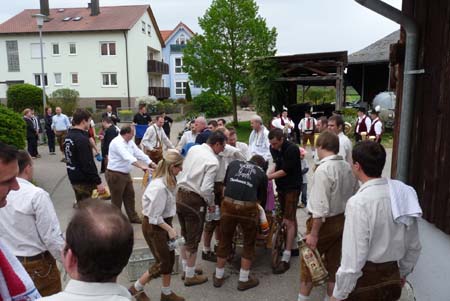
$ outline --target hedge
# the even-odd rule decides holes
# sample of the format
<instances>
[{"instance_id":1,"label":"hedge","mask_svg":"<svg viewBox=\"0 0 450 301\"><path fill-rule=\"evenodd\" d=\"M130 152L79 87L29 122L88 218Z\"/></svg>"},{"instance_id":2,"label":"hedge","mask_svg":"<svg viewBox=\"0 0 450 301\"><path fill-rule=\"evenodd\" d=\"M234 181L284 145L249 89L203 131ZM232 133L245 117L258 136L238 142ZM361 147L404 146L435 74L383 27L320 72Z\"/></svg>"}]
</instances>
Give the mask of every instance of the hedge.
<instances>
[{"instance_id":1,"label":"hedge","mask_svg":"<svg viewBox=\"0 0 450 301\"><path fill-rule=\"evenodd\" d=\"M7 144L16 146L17 148L22 149L25 147L26 135L26 125L21 115L6 107L0 104L0 141Z\"/></svg>"},{"instance_id":2,"label":"hedge","mask_svg":"<svg viewBox=\"0 0 450 301\"><path fill-rule=\"evenodd\" d=\"M17 112L21 113L24 109L28 108L32 108L39 112L43 112L43 108L42 89L33 85L29 84L17 84L9 87L7 91L7 106Z\"/></svg>"},{"instance_id":3,"label":"hedge","mask_svg":"<svg viewBox=\"0 0 450 301\"><path fill-rule=\"evenodd\" d=\"M205 114L205 116L209 118L212 117L226 116L232 112L232 103L229 97L224 96L215 94L209 91L203 92L195 97L193 102L195 111L200 112Z\"/></svg>"}]
</instances>

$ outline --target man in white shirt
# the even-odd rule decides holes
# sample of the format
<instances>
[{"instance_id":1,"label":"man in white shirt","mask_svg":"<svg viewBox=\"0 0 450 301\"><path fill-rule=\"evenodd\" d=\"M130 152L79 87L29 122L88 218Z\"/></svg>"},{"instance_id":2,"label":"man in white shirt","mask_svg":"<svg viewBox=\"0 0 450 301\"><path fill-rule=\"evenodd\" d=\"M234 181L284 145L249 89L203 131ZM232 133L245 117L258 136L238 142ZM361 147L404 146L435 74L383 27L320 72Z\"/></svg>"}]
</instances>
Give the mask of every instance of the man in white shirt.
<instances>
[{"instance_id":1,"label":"man in white shirt","mask_svg":"<svg viewBox=\"0 0 450 301\"><path fill-rule=\"evenodd\" d=\"M288 139L290 138L292 130L294 129L295 125L295 123L289 118L288 117L288 112L287 110L283 110L281 115L280 118L274 119L272 122L272 127L281 129Z\"/></svg>"},{"instance_id":2,"label":"man in white shirt","mask_svg":"<svg viewBox=\"0 0 450 301\"><path fill-rule=\"evenodd\" d=\"M381 143L381 139L383 130L383 126L381 120L380 121L378 110L377 112L375 108L370 112L370 115L372 119L372 123L368 134L370 138L375 137L374 140L376 142Z\"/></svg>"},{"instance_id":3,"label":"man in white shirt","mask_svg":"<svg viewBox=\"0 0 450 301\"><path fill-rule=\"evenodd\" d=\"M309 142L313 151L314 151L315 141L315 129L317 125L317 121L315 118L311 117L311 112L307 111L305 111L305 117L299 122L298 127L299 130L302 138L302 145L305 149L307 144L309 140Z\"/></svg>"},{"instance_id":4,"label":"man in white shirt","mask_svg":"<svg viewBox=\"0 0 450 301\"><path fill-rule=\"evenodd\" d=\"M62 109L60 107L56 107L55 110L56 114L52 117L52 121L51 128L54 132L57 139L58 144L60 148L61 153L65 154L64 153L64 141L71 124L68 118L65 114L62 113ZM64 157L61 161L61 162L65 162L65 158Z\"/></svg>"},{"instance_id":5,"label":"man in white shirt","mask_svg":"<svg viewBox=\"0 0 450 301\"><path fill-rule=\"evenodd\" d=\"M352 164L352 143L348 137L344 133L345 124L343 118L339 115L332 115L328 120L328 130L332 131L338 136L339 140L339 150L338 155L342 156L349 164Z\"/></svg>"},{"instance_id":6,"label":"man in white shirt","mask_svg":"<svg viewBox=\"0 0 450 301\"><path fill-rule=\"evenodd\" d=\"M194 144L197 136L197 132L196 134L194 123L192 121L191 130L185 131L181 137L176 147L176 148L180 153L187 144Z\"/></svg>"},{"instance_id":7,"label":"man in white shirt","mask_svg":"<svg viewBox=\"0 0 450 301\"><path fill-rule=\"evenodd\" d=\"M403 223L394 221L391 203L392 199L387 179L381 178L386 159L386 153L382 145L371 141L365 141L356 145L353 151L353 171L358 180L363 183L359 190L347 203L345 214L346 215L344 228L341 263L336 275L336 285L334 289L332 300L381 300L385 301L398 300L401 294L401 287L405 282L406 277L413 271L421 251L421 245L419 239L417 218L410 218L411 222L408 226Z\"/></svg>"},{"instance_id":8,"label":"man in white shirt","mask_svg":"<svg viewBox=\"0 0 450 301\"><path fill-rule=\"evenodd\" d=\"M227 143L228 144L240 150L242 154L246 159L244 160L249 160L250 158L249 149L247 144L243 142L237 141L237 134L235 129L233 128L229 128L229 135Z\"/></svg>"},{"instance_id":9,"label":"man in white shirt","mask_svg":"<svg viewBox=\"0 0 450 301\"><path fill-rule=\"evenodd\" d=\"M364 132L366 136L367 135L370 129L372 124L371 120L366 114L366 109L362 107L360 107L357 113L358 117L355 126L355 141L357 142L362 140L362 135Z\"/></svg>"},{"instance_id":10,"label":"man in white shirt","mask_svg":"<svg viewBox=\"0 0 450 301\"><path fill-rule=\"evenodd\" d=\"M270 148L270 143L268 137L269 132L263 124L263 121L261 117L255 114L250 120L252 129L253 129L250 135L249 140L249 156L258 155L262 156L266 161L269 161L271 157Z\"/></svg>"},{"instance_id":11,"label":"man in white shirt","mask_svg":"<svg viewBox=\"0 0 450 301\"><path fill-rule=\"evenodd\" d=\"M107 170L105 174L107 182L111 192L111 202L120 209L123 203L128 217L129 217L131 223L142 223L141 219L135 209L135 193L132 180L130 173L133 166L140 168L145 172L151 167L156 167L149 157L140 150L132 140L134 133L134 126L125 126L120 131L120 135L113 139L109 147Z\"/></svg>"},{"instance_id":12,"label":"man in white shirt","mask_svg":"<svg viewBox=\"0 0 450 301\"><path fill-rule=\"evenodd\" d=\"M63 291L58 294L40 299L50 301L90 301L94 300L111 301L123 301L131 299L131 295L126 288L116 283L118 276L127 264L133 248L133 228L124 215L114 205L99 201L91 201L77 209L66 230L66 243L63 253L63 261L64 267L71 279Z\"/></svg>"},{"instance_id":13,"label":"man in white shirt","mask_svg":"<svg viewBox=\"0 0 450 301\"><path fill-rule=\"evenodd\" d=\"M0 235L13 254L19 259L34 282L36 287L42 296L48 296L57 293L61 291L61 286L60 273L57 268L55 258L61 263L61 252L64 246L64 241L52 201L48 193L31 183L33 176L33 163L29 154L25 151L21 150L18 155L19 172L17 180L20 186L19 190L10 192L7 197L8 202L4 209L0 211Z\"/></svg>"},{"instance_id":14,"label":"man in white shirt","mask_svg":"<svg viewBox=\"0 0 450 301\"><path fill-rule=\"evenodd\" d=\"M320 254L324 256L324 263L329 273L327 295L331 296L333 291L335 280L335 274L339 266L342 241L342 236L344 225L344 216L345 206L349 198L353 195L357 188L357 182L352 173L351 167L341 156L337 155L339 148L339 139L334 133L326 131L321 134L317 140L317 152L321 163L314 173L309 201L307 204L307 208L311 216L306 223L306 244L312 249L317 249ZM302 257L301 262L300 291L298 301L309 300L309 296L313 287L311 275Z\"/></svg>"},{"instance_id":15,"label":"man in white shirt","mask_svg":"<svg viewBox=\"0 0 450 301\"><path fill-rule=\"evenodd\" d=\"M40 298L40 294L35 287L30 277L22 265L5 244L0 237L0 256L2 259L0 262L0 300L35 300ZM7 204L7 195L12 191L18 190L20 188L16 177L19 171L17 158L18 152L16 148L0 142L0 210L5 210L3 209Z\"/></svg>"},{"instance_id":16,"label":"man in white shirt","mask_svg":"<svg viewBox=\"0 0 450 301\"><path fill-rule=\"evenodd\" d=\"M221 131L215 131L209 137L207 143L193 146L189 151L183 163L183 170L178 177L178 190L176 198L177 202L177 213L181 228L181 235L185 238L186 242L181 251L183 269L185 272L185 277L184 282L185 286L190 286L204 283L208 280L206 276L195 274L195 267L198 245L200 243L204 224L206 209L211 212L215 209L214 196L214 183L219 167L219 163L217 155L224 150L226 142L226 137Z\"/></svg>"},{"instance_id":17,"label":"man in white shirt","mask_svg":"<svg viewBox=\"0 0 450 301\"><path fill-rule=\"evenodd\" d=\"M158 116L154 124L148 127L142 139L141 143L144 147L145 152L152 160L156 164L162 159L163 155L163 145L167 149L173 149L174 147L170 140L166 135L163 128L164 122L164 116Z\"/></svg>"}]
</instances>

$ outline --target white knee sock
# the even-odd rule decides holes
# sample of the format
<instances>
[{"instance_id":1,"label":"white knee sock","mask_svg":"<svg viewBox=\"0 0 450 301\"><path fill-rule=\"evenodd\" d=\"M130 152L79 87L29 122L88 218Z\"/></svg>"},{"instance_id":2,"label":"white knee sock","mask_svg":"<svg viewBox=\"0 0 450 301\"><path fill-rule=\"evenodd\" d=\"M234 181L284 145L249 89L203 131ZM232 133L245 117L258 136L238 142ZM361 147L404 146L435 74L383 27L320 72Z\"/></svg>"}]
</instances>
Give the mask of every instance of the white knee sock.
<instances>
[{"instance_id":1,"label":"white knee sock","mask_svg":"<svg viewBox=\"0 0 450 301\"><path fill-rule=\"evenodd\" d=\"M186 278L190 278L194 277L195 273L195 266L193 267L186 266L186 274L185 276Z\"/></svg>"},{"instance_id":2,"label":"white knee sock","mask_svg":"<svg viewBox=\"0 0 450 301\"><path fill-rule=\"evenodd\" d=\"M281 260L285 262L289 263L291 256L291 251L289 250L284 250L282 255L282 259Z\"/></svg>"},{"instance_id":3,"label":"white knee sock","mask_svg":"<svg viewBox=\"0 0 450 301\"><path fill-rule=\"evenodd\" d=\"M251 271L247 270L243 270L241 267L239 277L239 281L243 282L247 282L249 277L249 272Z\"/></svg>"},{"instance_id":4,"label":"white knee sock","mask_svg":"<svg viewBox=\"0 0 450 301\"><path fill-rule=\"evenodd\" d=\"M203 251L204 253L208 253L211 252L211 248L209 247L203 246Z\"/></svg>"},{"instance_id":5,"label":"white knee sock","mask_svg":"<svg viewBox=\"0 0 450 301\"><path fill-rule=\"evenodd\" d=\"M222 268L218 268L216 267L215 273L215 277L219 279L222 279L224 275L224 270L226 269Z\"/></svg>"},{"instance_id":6,"label":"white knee sock","mask_svg":"<svg viewBox=\"0 0 450 301\"><path fill-rule=\"evenodd\" d=\"M310 297L309 296L305 296L300 293L299 293L298 297L298 301L305 301L310 300Z\"/></svg>"},{"instance_id":7,"label":"white knee sock","mask_svg":"<svg viewBox=\"0 0 450 301\"><path fill-rule=\"evenodd\" d=\"M134 284L135 289L138 291L142 291L144 289L144 285L143 285L139 282L139 278Z\"/></svg>"},{"instance_id":8,"label":"white knee sock","mask_svg":"<svg viewBox=\"0 0 450 301\"><path fill-rule=\"evenodd\" d=\"M330 297L326 294L325 293L324 301L330 301Z\"/></svg>"},{"instance_id":9,"label":"white knee sock","mask_svg":"<svg viewBox=\"0 0 450 301\"><path fill-rule=\"evenodd\" d=\"M166 295L170 295L172 292L170 288L171 287L162 287L161 290L162 294Z\"/></svg>"},{"instance_id":10,"label":"white knee sock","mask_svg":"<svg viewBox=\"0 0 450 301\"><path fill-rule=\"evenodd\" d=\"M183 259L181 260L183 272L186 272L187 260Z\"/></svg>"}]
</instances>

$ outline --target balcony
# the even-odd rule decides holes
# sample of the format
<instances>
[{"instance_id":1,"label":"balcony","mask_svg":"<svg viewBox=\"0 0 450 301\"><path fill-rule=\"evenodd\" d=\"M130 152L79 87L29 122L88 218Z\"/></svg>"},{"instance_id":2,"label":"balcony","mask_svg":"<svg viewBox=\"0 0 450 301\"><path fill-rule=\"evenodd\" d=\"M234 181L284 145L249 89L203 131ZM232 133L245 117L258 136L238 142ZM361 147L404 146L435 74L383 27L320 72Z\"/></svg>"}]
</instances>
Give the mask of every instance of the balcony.
<instances>
[{"instance_id":1,"label":"balcony","mask_svg":"<svg viewBox=\"0 0 450 301\"><path fill-rule=\"evenodd\" d=\"M183 52L183 51L186 46L187 45L174 44L172 45L170 45L170 49L172 53L179 53Z\"/></svg>"},{"instance_id":2,"label":"balcony","mask_svg":"<svg viewBox=\"0 0 450 301\"><path fill-rule=\"evenodd\" d=\"M166 87L149 87L149 92L148 92L150 96L154 96L159 99L166 99L170 97L170 88Z\"/></svg>"},{"instance_id":3,"label":"balcony","mask_svg":"<svg viewBox=\"0 0 450 301\"><path fill-rule=\"evenodd\" d=\"M169 74L169 65L160 61L152 60L148 60L147 63L147 71L150 73L165 74Z\"/></svg>"}]
</instances>

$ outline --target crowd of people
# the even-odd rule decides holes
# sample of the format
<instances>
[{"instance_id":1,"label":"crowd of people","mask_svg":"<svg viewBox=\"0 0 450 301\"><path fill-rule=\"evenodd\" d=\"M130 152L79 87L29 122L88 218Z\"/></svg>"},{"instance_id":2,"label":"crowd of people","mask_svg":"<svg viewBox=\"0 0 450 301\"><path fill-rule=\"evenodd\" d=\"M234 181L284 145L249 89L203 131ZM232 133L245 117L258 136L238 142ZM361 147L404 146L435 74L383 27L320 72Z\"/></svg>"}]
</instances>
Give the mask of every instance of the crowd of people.
<instances>
[{"instance_id":1,"label":"crowd of people","mask_svg":"<svg viewBox=\"0 0 450 301\"><path fill-rule=\"evenodd\" d=\"M203 237L202 260L215 262L216 267L212 277L213 287L220 288L230 276L225 273L226 260L233 254L234 237L238 227L242 232L243 244L237 289L243 291L259 286L259 280L250 273L257 237L268 234L261 229L261 221L275 209L274 190L277 197L286 231L286 239L279 264L271 272L281 275L291 268L292 256L298 255L298 207L306 207L309 217L306 223L305 244L312 249L317 249L329 273L326 300L398 300L406 277L412 272L420 253L417 219L422 214L414 189L398 181L381 178L387 154L379 139L367 140L362 133L376 129L377 137L382 123L375 116L372 121L360 109L356 130L359 142L354 146L344 132L345 124L340 114L314 119L308 111L298 126L302 134L303 148L289 140L295 126L284 111L270 130L265 127L262 118L256 115L251 118L252 131L247 144L237 141L237 132L222 119L208 121L203 117L196 118L190 129L184 133L176 146L169 140L171 119L163 114L153 119L142 105L134 119L135 124L118 127L119 120L109 106L102 117L101 145L102 167L106 181L102 180L95 161L97 151L89 134L92 118L88 111L79 108L74 112L71 123L58 107L54 116L49 108L45 117L47 134L58 138L75 198L75 212L63 235L49 194L33 184L33 158L37 157L33 113L28 109L23 113L29 128L28 152L0 143L0 300L74 300L150 300L144 289L147 283L161 276L161 301L186 300L171 289L171 276L175 261L175 248L179 247L182 270L182 281L186 287L201 285L209 280L197 262L198 249ZM141 224L143 234L155 261L141 277L127 289L117 284L117 277L128 262L134 242L132 223ZM131 171L137 167L150 177L142 197L142 215L135 211L136 200ZM309 300L313 288L312 275L301 255L299 301ZM315 160L309 190L307 184L307 142ZM63 291L56 261L61 263L71 279ZM110 195L111 203L93 199L94 193ZM49 152L54 154L54 150L49 137ZM173 224L176 216L180 229ZM214 235L216 246L212 245Z\"/></svg>"}]
</instances>

